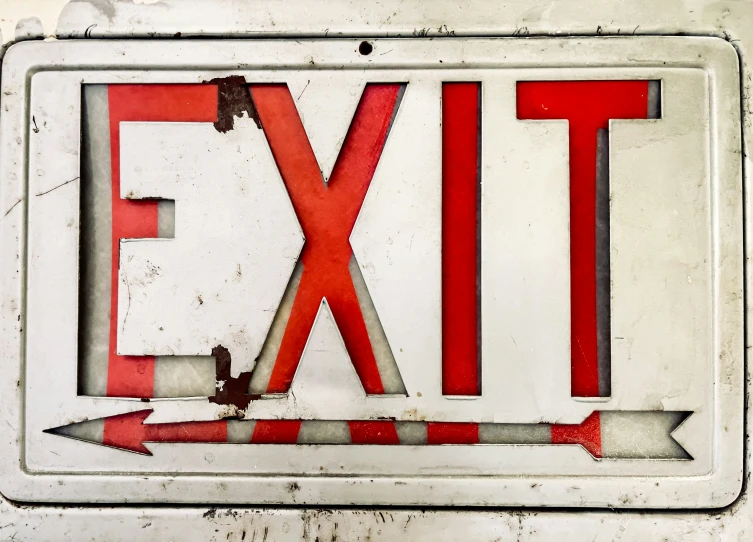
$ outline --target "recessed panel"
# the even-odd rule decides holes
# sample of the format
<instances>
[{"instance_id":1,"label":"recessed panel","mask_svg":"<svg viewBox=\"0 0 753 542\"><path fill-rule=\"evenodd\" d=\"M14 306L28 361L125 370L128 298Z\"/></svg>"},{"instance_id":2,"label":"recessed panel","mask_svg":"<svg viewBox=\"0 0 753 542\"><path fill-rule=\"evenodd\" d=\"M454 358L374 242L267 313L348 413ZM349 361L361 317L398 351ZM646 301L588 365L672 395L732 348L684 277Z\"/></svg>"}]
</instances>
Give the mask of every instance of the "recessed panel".
<instances>
[{"instance_id":1,"label":"recessed panel","mask_svg":"<svg viewBox=\"0 0 753 542\"><path fill-rule=\"evenodd\" d=\"M518 40L374 41L374 55L360 52L357 41L40 43L12 49L3 83L2 149L4 297L2 338L19 385L3 396L5 416L18 421L18 442L5 446L3 494L23 501L106 502L665 507L725 506L738 496L742 471L742 207L737 56L723 41L700 38Z\"/></svg>"}]
</instances>

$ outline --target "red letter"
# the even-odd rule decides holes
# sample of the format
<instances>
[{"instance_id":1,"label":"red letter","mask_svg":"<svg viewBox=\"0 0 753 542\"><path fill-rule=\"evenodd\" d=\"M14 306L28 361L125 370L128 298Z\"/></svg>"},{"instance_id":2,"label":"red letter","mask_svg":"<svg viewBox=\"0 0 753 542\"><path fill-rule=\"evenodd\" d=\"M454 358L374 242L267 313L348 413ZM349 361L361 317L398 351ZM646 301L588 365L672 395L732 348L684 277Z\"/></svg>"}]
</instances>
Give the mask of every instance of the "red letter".
<instances>
[{"instance_id":1,"label":"red letter","mask_svg":"<svg viewBox=\"0 0 753 542\"><path fill-rule=\"evenodd\" d=\"M596 202L597 130L608 129L609 119L646 119L648 112L648 81L567 81L563 82L518 82L517 87L517 118L522 119L568 119L569 125L571 248L571 361L572 372L571 391L573 396L588 397L600 397L597 340L596 251ZM598 303L609 303L607 298Z\"/></svg>"},{"instance_id":2,"label":"red letter","mask_svg":"<svg viewBox=\"0 0 753 542\"><path fill-rule=\"evenodd\" d=\"M444 83L442 91L442 338L442 394L447 395L480 395L479 321L477 278L479 273L478 258L479 132L479 97L480 85L476 83Z\"/></svg>"},{"instance_id":3,"label":"red letter","mask_svg":"<svg viewBox=\"0 0 753 542\"><path fill-rule=\"evenodd\" d=\"M267 389L268 393L285 393L292 381L322 299L326 298L358 375L367 394L383 394L384 390L367 330L348 267L353 254L349 239L383 149L401 86L397 84L368 84L364 91L329 181L325 184L287 85L251 85L251 92L266 136L306 238L301 257L304 269Z\"/></svg>"}]
</instances>

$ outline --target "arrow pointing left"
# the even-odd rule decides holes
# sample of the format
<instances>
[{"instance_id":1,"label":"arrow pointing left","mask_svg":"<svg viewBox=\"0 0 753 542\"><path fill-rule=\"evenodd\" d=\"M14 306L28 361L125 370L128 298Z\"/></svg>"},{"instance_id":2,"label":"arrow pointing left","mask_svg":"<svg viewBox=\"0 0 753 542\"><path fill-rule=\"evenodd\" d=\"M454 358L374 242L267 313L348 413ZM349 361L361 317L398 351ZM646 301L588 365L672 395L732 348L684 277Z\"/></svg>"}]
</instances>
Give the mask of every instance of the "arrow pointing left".
<instances>
[{"instance_id":1,"label":"arrow pointing left","mask_svg":"<svg viewBox=\"0 0 753 542\"><path fill-rule=\"evenodd\" d=\"M201 442L212 443L227 442L227 420L210 421L150 424L143 423L154 410L146 409L129 413L112 416L102 419L107 427L102 438L102 442L96 442L84 433L73 430L76 426L80 427L87 422L62 426L45 430L44 432L84 441L93 442L106 446L152 456L151 452L143 443L148 442Z\"/></svg>"},{"instance_id":2,"label":"arrow pointing left","mask_svg":"<svg viewBox=\"0 0 753 542\"><path fill-rule=\"evenodd\" d=\"M48 429L48 433L146 455L153 455L144 443L224 443L247 444L311 444L430 445L457 444L544 445L579 445L595 458L668 459L693 459L672 437L672 433L689 416L688 412L648 411L630 411L594 412L579 425L545 424L491 424L377 420L337 421L295 420L237 420L193 421L149 424L144 423L153 410L147 409Z\"/></svg>"}]
</instances>

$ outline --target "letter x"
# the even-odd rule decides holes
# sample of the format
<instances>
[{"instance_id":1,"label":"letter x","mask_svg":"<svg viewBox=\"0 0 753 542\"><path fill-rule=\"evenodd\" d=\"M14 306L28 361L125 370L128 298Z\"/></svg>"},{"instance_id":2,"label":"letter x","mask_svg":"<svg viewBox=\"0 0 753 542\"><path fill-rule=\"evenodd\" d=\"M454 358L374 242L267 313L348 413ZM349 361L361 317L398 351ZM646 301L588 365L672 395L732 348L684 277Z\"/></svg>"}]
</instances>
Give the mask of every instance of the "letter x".
<instances>
[{"instance_id":1,"label":"letter x","mask_svg":"<svg viewBox=\"0 0 753 542\"><path fill-rule=\"evenodd\" d=\"M291 312L267 388L268 393L285 393L289 389L322 300L326 298L351 360L366 392L370 394L383 394L384 390L359 302L348 267L353 255L349 239L381 155L397 103L401 84L369 84L365 88L328 183L324 181L293 99L286 85L252 85L250 89L264 131L306 239L301 256L303 271Z\"/></svg>"}]
</instances>

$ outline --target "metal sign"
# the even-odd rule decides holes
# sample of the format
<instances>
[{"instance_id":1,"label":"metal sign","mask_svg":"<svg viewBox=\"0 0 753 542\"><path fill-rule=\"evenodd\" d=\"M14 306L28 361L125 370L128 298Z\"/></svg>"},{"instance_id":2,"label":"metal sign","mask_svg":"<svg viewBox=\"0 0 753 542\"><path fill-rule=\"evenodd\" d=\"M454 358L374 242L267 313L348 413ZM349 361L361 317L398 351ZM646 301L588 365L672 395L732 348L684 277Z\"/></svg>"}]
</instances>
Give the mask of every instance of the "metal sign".
<instances>
[{"instance_id":1,"label":"metal sign","mask_svg":"<svg viewBox=\"0 0 753 542\"><path fill-rule=\"evenodd\" d=\"M711 38L634 38L555 39L353 40L43 43L14 46L4 60L0 125L2 349L18 380L0 382L5 419L18 417L17 440L2 442L3 495L31 502L110 502L665 507L719 507L737 499L743 474L743 305L742 176L737 54L727 42Z\"/></svg>"}]
</instances>

